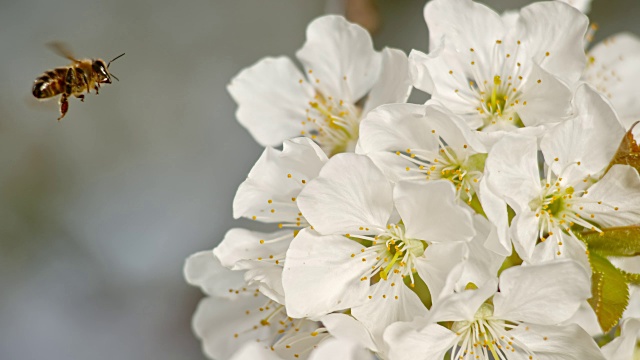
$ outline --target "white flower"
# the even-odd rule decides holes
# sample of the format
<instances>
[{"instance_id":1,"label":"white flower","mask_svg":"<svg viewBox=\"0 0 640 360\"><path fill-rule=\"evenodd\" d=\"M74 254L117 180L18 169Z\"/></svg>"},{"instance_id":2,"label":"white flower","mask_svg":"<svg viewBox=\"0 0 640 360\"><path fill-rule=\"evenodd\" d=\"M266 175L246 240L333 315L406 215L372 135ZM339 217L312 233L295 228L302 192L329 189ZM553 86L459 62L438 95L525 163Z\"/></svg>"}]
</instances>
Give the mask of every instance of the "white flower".
<instances>
[{"instance_id":1,"label":"white flower","mask_svg":"<svg viewBox=\"0 0 640 360\"><path fill-rule=\"evenodd\" d=\"M566 3L574 7L586 15L590 10L592 0L557 0Z\"/></svg>"},{"instance_id":2,"label":"white flower","mask_svg":"<svg viewBox=\"0 0 640 360\"><path fill-rule=\"evenodd\" d=\"M575 103L578 113L576 117L559 125L543 138L540 146L547 166L546 174L541 181L538 168L536 139L531 137L509 136L494 145L486 162L486 178L491 191L501 197L512 207L516 214L511 224L513 243L519 255L526 261L539 262L566 256L582 262L588 268L584 244L575 237L572 227L576 225L588 230L600 231L601 227L625 226L640 222L640 177L634 168L624 165L615 165L600 179L602 173L614 154L624 132L610 106L595 92L585 85L577 90ZM503 212L504 218L504 208L484 207L488 214Z\"/></svg>"},{"instance_id":3,"label":"white flower","mask_svg":"<svg viewBox=\"0 0 640 360\"><path fill-rule=\"evenodd\" d=\"M372 353L361 347L356 343L345 340L340 340L333 337L328 337L313 348L308 358L310 360L325 360L329 359L352 360L373 360L377 359ZM258 342L249 342L234 354L231 360L286 360L286 358L280 356L275 352L270 349L266 348ZM299 356L297 359L304 358Z\"/></svg>"},{"instance_id":4,"label":"white flower","mask_svg":"<svg viewBox=\"0 0 640 360\"><path fill-rule=\"evenodd\" d=\"M305 359L317 344L329 336L320 323L306 319L293 319L287 316L286 310L283 305L277 303L261 294L257 288L246 284L240 271L232 271L222 267L210 250L194 254L187 259L184 269L185 277L190 284L201 287L208 296L201 300L193 317L192 326L196 335L201 339L204 352L213 359L227 359L246 342L259 342L261 346L275 352L280 357L286 359Z\"/></svg>"},{"instance_id":5,"label":"white flower","mask_svg":"<svg viewBox=\"0 0 640 360\"><path fill-rule=\"evenodd\" d=\"M452 182L456 189L456 198L469 202L477 191L484 167L486 152L484 145L478 140L474 132L470 130L463 120L436 103L428 103L427 107L413 104L395 104L383 105L372 111L363 119L360 130L361 135L356 152L368 155L388 177L394 181L407 180L427 181L444 179Z\"/></svg>"},{"instance_id":6,"label":"white flower","mask_svg":"<svg viewBox=\"0 0 640 360\"><path fill-rule=\"evenodd\" d=\"M280 304L284 304L284 290L282 286L282 271L286 252L294 236L294 232L290 230L284 230L272 233L262 233L239 228L235 228L228 231L223 240L212 252L224 267L233 270L244 271L244 279L248 285L256 285L261 293Z\"/></svg>"},{"instance_id":7,"label":"white flower","mask_svg":"<svg viewBox=\"0 0 640 360\"><path fill-rule=\"evenodd\" d=\"M402 182L393 187L368 157L354 154L339 154L330 159L317 177L300 194L298 203L302 212L314 229L304 229L296 236L287 253L283 281L289 314L294 317L316 317L338 310L351 309L351 314L360 321L377 337L386 326L395 321L406 320L427 312L426 308L412 290L417 274L425 281L434 297L439 293L437 278L463 260L465 245L475 234L470 213L455 204L455 188L447 181L418 184Z\"/></svg>"},{"instance_id":8,"label":"white flower","mask_svg":"<svg viewBox=\"0 0 640 360\"><path fill-rule=\"evenodd\" d=\"M640 341L640 319L636 318L628 318L621 322L621 335L602 347L602 352L607 360L636 360L640 358L640 347L637 342Z\"/></svg>"},{"instance_id":9,"label":"white flower","mask_svg":"<svg viewBox=\"0 0 640 360\"><path fill-rule=\"evenodd\" d=\"M290 59L285 57L266 58L239 73L231 82L227 89L238 104L237 119L262 146L277 146L285 139L302 135L311 137L330 155L345 151L353 151L358 138L358 127L361 116L380 104L407 101L411 86L406 55L401 50L385 49L380 53L375 51L369 34L364 28L347 22L343 17L330 15L316 19L308 26L306 43L296 54L305 69L306 75L302 74ZM364 106L360 107L358 102L368 94Z\"/></svg>"},{"instance_id":10,"label":"white flower","mask_svg":"<svg viewBox=\"0 0 640 360\"><path fill-rule=\"evenodd\" d=\"M294 236L294 231L308 225L297 206L296 198L308 180L315 178L327 159L323 151L309 138L295 138L284 142L282 151L267 147L251 170L247 178L239 187L233 202L234 218L245 217L261 222L278 223L279 228L293 228L272 233L255 232L238 228L230 230L213 252L224 266L233 270L246 270L243 276L249 285L257 284L261 293L280 304L284 304L284 291L282 287L282 269L286 252Z\"/></svg>"},{"instance_id":11,"label":"white flower","mask_svg":"<svg viewBox=\"0 0 640 360\"><path fill-rule=\"evenodd\" d=\"M499 280L495 279L482 284L479 288L450 294L432 308L428 317L416 319L412 323L400 322L393 324L385 331L384 338L389 348L390 360L422 360L441 359L451 350L450 359L460 360L519 359L546 359L597 360L604 359L592 338L577 325L561 326L557 324L571 317L582 301L591 296L588 273L573 261L537 265L512 267L502 273Z\"/></svg>"},{"instance_id":12,"label":"white flower","mask_svg":"<svg viewBox=\"0 0 640 360\"><path fill-rule=\"evenodd\" d=\"M640 103L638 99L638 85L640 81L640 74L637 70L637 65L640 60L640 39L631 33L620 33L610 37L595 45L587 54L588 62L582 78L604 95L612 104L618 115L623 126L627 129L640 118Z\"/></svg>"},{"instance_id":13,"label":"white flower","mask_svg":"<svg viewBox=\"0 0 640 360\"><path fill-rule=\"evenodd\" d=\"M300 228L307 225L298 208L296 200L298 195L308 181L316 177L327 159L326 155L314 142L307 138L295 138L284 142L282 151L276 150L270 147L266 148L261 156L248 174L247 178L239 187L233 202L233 212L234 218L243 217L267 223L278 223L279 228Z\"/></svg>"},{"instance_id":14,"label":"white flower","mask_svg":"<svg viewBox=\"0 0 640 360\"><path fill-rule=\"evenodd\" d=\"M424 12L430 35L431 54L427 55L415 50L410 53L410 61L415 87L432 94L432 99L438 101L455 113L464 117L471 128L486 131L512 131L525 126L531 127L560 122L568 114L571 96L570 87L579 79L585 64L584 48L583 44L588 22L588 18L572 7L560 2L544 2L531 4L520 11L519 17L510 16L504 20L500 15L483 5L467 0L434 0L427 4ZM494 142L494 138L488 138L487 142Z\"/></svg>"}]
</instances>

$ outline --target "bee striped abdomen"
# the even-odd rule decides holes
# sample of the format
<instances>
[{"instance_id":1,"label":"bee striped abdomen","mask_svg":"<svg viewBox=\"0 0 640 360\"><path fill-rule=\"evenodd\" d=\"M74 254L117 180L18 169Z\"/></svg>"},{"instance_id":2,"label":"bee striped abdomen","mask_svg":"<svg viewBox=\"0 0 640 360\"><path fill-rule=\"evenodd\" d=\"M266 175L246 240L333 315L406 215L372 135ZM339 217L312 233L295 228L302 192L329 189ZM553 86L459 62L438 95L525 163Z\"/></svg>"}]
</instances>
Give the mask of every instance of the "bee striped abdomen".
<instances>
[{"instance_id":1,"label":"bee striped abdomen","mask_svg":"<svg viewBox=\"0 0 640 360\"><path fill-rule=\"evenodd\" d=\"M37 98L48 98L59 94L65 92L65 81L68 69L68 67L60 67L46 72L35 80L32 90L33 95Z\"/></svg>"}]
</instances>

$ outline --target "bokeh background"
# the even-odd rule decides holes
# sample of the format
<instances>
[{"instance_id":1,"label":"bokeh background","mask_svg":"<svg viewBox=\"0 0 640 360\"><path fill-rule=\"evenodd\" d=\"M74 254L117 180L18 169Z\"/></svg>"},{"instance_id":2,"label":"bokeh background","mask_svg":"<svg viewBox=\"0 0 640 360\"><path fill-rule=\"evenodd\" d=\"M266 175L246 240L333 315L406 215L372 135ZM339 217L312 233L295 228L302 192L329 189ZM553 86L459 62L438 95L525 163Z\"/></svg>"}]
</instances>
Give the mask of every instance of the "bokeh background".
<instances>
[{"instance_id":1,"label":"bokeh background","mask_svg":"<svg viewBox=\"0 0 640 360\"><path fill-rule=\"evenodd\" d=\"M204 359L199 344L190 330L190 319L201 294L182 280L182 264L190 253L214 247L230 227L249 224L231 217L231 205L236 188L263 150L234 119L235 105L224 87L238 71L265 56L292 55L303 44L305 27L312 19L327 12L343 12L342 0L134 0L1 0L0 11L0 359ZM72 98L68 115L58 124L57 101L37 102L29 92L34 79L45 70L68 63L43 45L55 40L67 42L79 57L101 57L107 60L123 52L127 53L110 68L122 81L103 87L99 96L88 95L84 104ZM393 46L408 51L413 48L427 50L427 31L422 18L423 0L376 0L381 25L374 36L375 47ZM590 17L601 26L595 41L624 29L640 35L640 0L595 0ZM497 11L521 7L529 1L485 0ZM421 102L427 97L417 93L412 100Z\"/></svg>"}]
</instances>

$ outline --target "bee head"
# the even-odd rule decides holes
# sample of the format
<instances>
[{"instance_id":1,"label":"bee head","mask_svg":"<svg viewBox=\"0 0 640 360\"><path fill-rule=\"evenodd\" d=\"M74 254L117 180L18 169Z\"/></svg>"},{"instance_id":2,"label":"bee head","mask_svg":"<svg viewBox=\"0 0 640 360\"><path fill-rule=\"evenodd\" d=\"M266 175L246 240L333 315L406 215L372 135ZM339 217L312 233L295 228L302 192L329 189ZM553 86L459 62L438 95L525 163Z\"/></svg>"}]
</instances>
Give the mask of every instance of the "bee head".
<instances>
[{"instance_id":1,"label":"bee head","mask_svg":"<svg viewBox=\"0 0 640 360\"><path fill-rule=\"evenodd\" d=\"M108 68L104 61L100 59L97 59L92 61L92 69L95 75L100 83L106 83L110 84L111 82L111 76L108 71Z\"/></svg>"}]
</instances>

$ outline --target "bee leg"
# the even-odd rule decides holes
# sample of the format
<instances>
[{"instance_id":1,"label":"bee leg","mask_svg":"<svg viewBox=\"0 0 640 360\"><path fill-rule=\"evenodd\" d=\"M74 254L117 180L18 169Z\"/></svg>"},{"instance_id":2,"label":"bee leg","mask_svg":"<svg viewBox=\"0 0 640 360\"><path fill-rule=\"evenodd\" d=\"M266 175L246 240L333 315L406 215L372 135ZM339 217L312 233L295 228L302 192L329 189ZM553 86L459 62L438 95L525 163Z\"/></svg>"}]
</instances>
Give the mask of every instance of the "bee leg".
<instances>
[{"instance_id":1,"label":"bee leg","mask_svg":"<svg viewBox=\"0 0 640 360\"><path fill-rule=\"evenodd\" d=\"M59 122L66 114L68 110L69 106L67 94L62 94L60 101L60 111L61 115L58 119Z\"/></svg>"},{"instance_id":2,"label":"bee leg","mask_svg":"<svg viewBox=\"0 0 640 360\"><path fill-rule=\"evenodd\" d=\"M82 101L80 102L84 102L85 96L84 94L79 94L81 95L74 95Z\"/></svg>"},{"instance_id":3,"label":"bee leg","mask_svg":"<svg viewBox=\"0 0 640 360\"><path fill-rule=\"evenodd\" d=\"M94 88L96 91L96 95L100 94L99 93L99 86L97 83L94 87Z\"/></svg>"}]
</instances>

